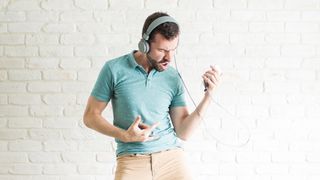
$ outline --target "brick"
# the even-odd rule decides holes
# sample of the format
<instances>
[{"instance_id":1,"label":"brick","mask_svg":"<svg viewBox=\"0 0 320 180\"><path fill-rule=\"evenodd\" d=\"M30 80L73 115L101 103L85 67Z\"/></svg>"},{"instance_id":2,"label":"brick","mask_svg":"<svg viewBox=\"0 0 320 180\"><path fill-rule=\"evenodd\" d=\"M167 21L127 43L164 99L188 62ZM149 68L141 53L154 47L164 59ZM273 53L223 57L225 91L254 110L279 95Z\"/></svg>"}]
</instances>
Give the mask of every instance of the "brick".
<instances>
[{"instance_id":1,"label":"brick","mask_svg":"<svg viewBox=\"0 0 320 180\"><path fill-rule=\"evenodd\" d=\"M97 35L97 43L108 44L120 44L118 45L125 44L129 44L129 35L125 33L111 33L107 34Z\"/></svg>"},{"instance_id":2,"label":"brick","mask_svg":"<svg viewBox=\"0 0 320 180\"><path fill-rule=\"evenodd\" d=\"M75 24L65 23L52 23L45 25L43 28L44 32L53 33L69 33L76 32L76 26Z\"/></svg>"},{"instance_id":3,"label":"brick","mask_svg":"<svg viewBox=\"0 0 320 180\"><path fill-rule=\"evenodd\" d=\"M83 81L95 81L97 79L99 72L98 70L86 70L82 71L78 71L78 80Z\"/></svg>"},{"instance_id":4,"label":"brick","mask_svg":"<svg viewBox=\"0 0 320 180\"><path fill-rule=\"evenodd\" d=\"M255 174L253 165L245 164L240 164L228 163L224 163L219 166L219 174L224 175L230 175L234 174L241 175L253 175Z\"/></svg>"},{"instance_id":5,"label":"brick","mask_svg":"<svg viewBox=\"0 0 320 180\"><path fill-rule=\"evenodd\" d=\"M105 10L109 8L109 4L108 2L110 1L104 0L93 0L89 2L85 0L75 0L75 6L81 8L81 9L90 10Z\"/></svg>"},{"instance_id":6,"label":"brick","mask_svg":"<svg viewBox=\"0 0 320 180\"><path fill-rule=\"evenodd\" d=\"M262 46L250 46L246 47L246 56L251 57L278 57L280 54L280 46L260 45Z\"/></svg>"},{"instance_id":7,"label":"brick","mask_svg":"<svg viewBox=\"0 0 320 180\"><path fill-rule=\"evenodd\" d=\"M56 175L64 175L75 174L77 170L77 168L75 164L51 164L47 165L44 165L43 168L43 174Z\"/></svg>"},{"instance_id":8,"label":"brick","mask_svg":"<svg viewBox=\"0 0 320 180\"><path fill-rule=\"evenodd\" d=\"M305 158L305 153L297 152L273 152L272 155L272 162L277 163L301 163L305 162L306 156Z\"/></svg>"},{"instance_id":9,"label":"brick","mask_svg":"<svg viewBox=\"0 0 320 180\"><path fill-rule=\"evenodd\" d=\"M8 10L19 11L24 11L28 10L26 11L36 10L40 10L40 8L39 4L37 0L17 0L13 2L10 2L8 5Z\"/></svg>"},{"instance_id":10,"label":"brick","mask_svg":"<svg viewBox=\"0 0 320 180\"><path fill-rule=\"evenodd\" d=\"M62 158L64 162L69 163L92 163L96 162L96 158L94 153L88 152L64 152L66 153L62 153Z\"/></svg>"},{"instance_id":11,"label":"brick","mask_svg":"<svg viewBox=\"0 0 320 180\"><path fill-rule=\"evenodd\" d=\"M241 163L270 163L271 161L271 153L265 152L240 152L236 154L236 162Z\"/></svg>"},{"instance_id":12,"label":"brick","mask_svg":"<svg viewBox=\"0 0 320 180\"><path fill-rule=\"evenodd\" d=\"M309 153L307 153L306 158L307 162L314 163L319 163L320 161L320 157L319 153L311 152Z\"/></svg>"},{"instance_id":13,"label":"brick","mask_svg":"<svg viewBox=\"0 0 320 180\"><path fill-rule=\"evenodd\" d=\"M41 33L36 33L38 34L27 34L26 37L26 44L29 45L58 45L59 43L59 37L58 35L54 35Z\"/></svg>"},{"instance_id":14,"label":"brick","mask_svg":"<svg viewBox=\"0 0 320 180\"><path fill-rule=\"evenodd\" d=\"M86 69L91 67L91 61L89 59L85 58L61 58L61 61L59 66L63 69L81 69L85 68Z\"/></svg>"},{"instance_id":15,"label":"brick","mask_svg":"<svg viewBox=\"0 0 320 180\"><path fill-rule=\"evenodd\" d=\"M41 174L42 170L42 166L41 165L25 164L16 164L18 165L14 165L10 171L10 173L14 174L29 175Z\"/></svg>"},{"instance_id":16,"label":"brick","mask_svg":"<svg viewBox=\"0 0 320 180\"><path fill-rule=\"evenodd\" d=\"M64 22L94 22L94 19L93 12L87 11L73 11L71 12L65 12L61 14L61 21ZM90 5L92 3L91 1Z\"/></svg>"},{"instance_id":17,"label":"brick","mask_svg":"<svg viewBox=\"0 0 320 180\"><path fill-rule=\"evenodd\" d=\"M300 68L302 62L303 62L302 58L292 57L275 57L273 58L268 58L265 63L267 68L278 68L293 69ZM276 73L271 70L269 70L270 72L274 73Z\"/></svg>"},{"instance_id":18,"label":"brick","mask_svg":"<svg viewBox=\"0 0 320 180\"><path fill-rule=\"evenodd\" d=\"M28 108L27 106L23 106L9 105L5 106L1 105L0 112L0 116L14 117L23 116L27 116L28 114Z\"/></svg>"},{"instance_id":19,"label":"brick","mask_svg":"<svg viewBox=\"0 0 320 180\"><path fill-rule=\"evenodd\" d=\"M0 23L0 32L2 33L7 32L7 24L2 23L1 25Z\"/></svg>"},{"instance_id":20,"label":"brick","mask_svg":"<svg viewBox=\"0 0 320 180\"><path fill-rule=\"evenodd\" d=\"M76 96L72 94L51 94L49 95L44 95L43 98L44 103L48 104L49 105L59 105L66 104L70 105L75 104L76 100Z\"/></svg>"},{"instance_id":21,"label":"brick","mask_svg":"<svg viewBox=\"0 0 320 180\"><path fill-rule=\"evenodd\" d=\"M8 72L9 81L10 80L15 81L32 80L41 80L41 72L39 71L22 70L21 70L12 70Z\"/></svg>"},{"instance_id":22,"label":"brick","mask_svg":"<svg viewBox=\"0 0 320 180\"><path fill-rule=\"evenodd\" d=\"M285 31L288 32L292 32L309 33L315 33L319 32L319 27L317 23L313 22L289 22L285 24Z\"/></svg>"},{"instance_id":23,"label":"brick","mask_svg":"<svg viewBox=\"0 0 320 180\"><path fill-rule=\"evenodd\" d=\"M230 42L233 44L241 45L252 44L265 44L265 35L261 33L230 33Z\"/></svg>"},{"instance_id":24,"label":"brick","mask_svg":"<svg viewBox=\"0 0 320 180\"><path fill-rule=\"evenodd\" d=\"M310 0L306 1L302 0L292 0L288 1L285 1L284 8L287 9L297 9L301 10L306 9L317 9L318 5L319 5L317 0Z\"/></svg>"},{"instance_id":25,"label":"brick","mask_svg":"<svg viewBox=\"0 0 320 180\"><path fill-rule=\"evenodd\" d=\"M87 175L94 174L103 175L107 173L107 174L111 174L113 172L111 171L106 171L106 169L110 169L109 170L113 168L113 165L111 164L82 164L81 166L80 164L78 169L80 174Z\"/></svg>"},{"instance_id":26,"label":"brick","mask_svg":"<svg viewBox=\"0 0 320 180\"><path fill-rule=\"evenodd\" d=\"M320 15L319 11L303 11L302 14L302 20L305 21L314 21L319 22L320 20Z\"/></svg>"},{"instance_id":27,"label":"brick","mask_svg":"<svg viewBox=\"0 0 320 180\"><path fill-rule=\"evenodd\" d=\"M272 1L274 2L270 3L270 1L264 0L248 0L248 8L251 9L271 9L269 10L282 9L283 7L283 0Z\"/></svg>"},{"instance_id":28,"label":"brick","mask_svg":"<svg viewBox=\"0 0 320 180\"><path fill-rule=\"evenodd\" d=\"M28 152L29 159L31 163L61 163L62 161L61 156L60 158L60 153L43 152L30 152L29 154Z\"/></svg>"},{"instance_id":29,"label":"brick","mask_svg":"<svg viewBox=\"0 0 320 180\"><path fill-rule=\"evenodd\" d=\"M10 140L23 139L27 137L27 131L25 130L13 130L3 129L5 130L0 130L1 140Z\"/></svg>"},{"instance_id":30,"label":"brick","mask_svg":"<svg viewBox=\"0 0 320 180\"><path fill-rule=\"evenodd\" d=\"M62 86L63 90L61 91L68 93L73 93L90 92L92 89L92 85L89 84L91 83L85 82L66 82L62 84Z\"/></svg>"},{"instance_id":31,"label":"brick","mask_svg":"<svg viewBox=\"0 0 320 180\"><path fill-rule=\"evenodd\" d=\"M302 36L302 43L305 44L317 45L319 43L320 39L320 34L318 33L303 33Z\"/></svg>"},{"instance_id":32,"label":"brick","mask_svg":"<svg viewBox=\"0 0 320 180\"><path fill-rule=\"evenodd\" d=\"M3 68L24 68L25 63L24 59L20 58L1 58L0 61L0 67Z\"/></svg>"},{"instance_id":33,"label":"brick","mask_svg":"<svg viewBox=\"0 0 320 180\"><path fill-rule=\"evenodd\" d=\"M83 113L85 109L84 108L86 107L82 106L68 106L70 107L66 107L64 110L64 115L66 116L70 116L72 117L76 115L80 115L83 114Z\"/></svg>"},{"instance_id":34,"label":"brick","mask_svg":"<svg viewBox=\"0 0 320 180\"><path fill-rule=\"evenodd\" d=\"M26 68L33 69L42 69L40 70L47 69L54 69L58 68L59 63L59 59L57 58L46 57L43 57L39 58L28 58L26 61Z\"/></svg>"},{"instance_id":35,"label":"brick","mask_svg":"<svg viewBox=\"0 0 320 180\"><path fill-rule=\"evenodd\" d=\"M42 23L37 23L29 22L27 23L12 23L8 24L8 32L15 33L37 33L41 31L41 29L44 24Z\"/></svg>"},{"instance_id":36,"label":"brick","mask_svg":"<svg viewBox=\"0 0 320 180\"><path fill-rule=\"evenodd\" d=\"M111 32L111 25L104 23L84 23L77 25L78 28L81 33L106 33Z\"/></svg>"},{"instance_id":37,"label":"brick","mask_svg":"<svg viewBox=\"0 0 320 180\"><path fill-rule=\"evenodd\" d=\"M41 3L41 7L46 10L62 10L66 11L67 10L71 10L75 8L74 5L73 1L71 0L45 0L47 1L42 1Z\"/></svg>"},{"instance_id":38,"label":"brick","mask_svg":"<svg viewBox=\"0 0 320 180\"><path fill-rule=\"evenodd\" d=\"M12 22L23 21L27 18L26 17L24 12L10 12L11 11L4 13L5 12L0 13L0 21L5 22Z\"/></svg>"},{"instance_id":39,"label":"brick","mask_svg":"<svg viewBox=\"0 0 320 180\"><path fill-rule=\"evenodd\" d=\"M177 8L178 4L178 0L165 0L161 1L146 1L145 4L145 8L152 9L157 9L164 6L165 7L168 9ZM206 1L202 1L202 3L200 3L199 2L197 6L193 6L194 8L200 6L204 6L200 9L208 8L212 7L212 2L211 4L210 0L204 0ZM130 4L131 6L127 8L130 8L136 9L139 8L143 8L143 1L138 1L135 6L131 5L132 4L133 3L127 3ZM119 2L115 0L110 0L111 4L110 7L112 8L116 8L115 6L121 7ZM183 8L185 6L183 2L180 1L179 3L179 7ZM118 2L117 5L115 5L115 2ZM128 0L125 1L129 2ZM121 0L124 1L126 0ZM207 5L209 6L206 6Z\"/></svg>"},{"instance_id":40,"label":"brick","mask_svg":"<svg viewBox=\"0 0 320 180\"><path fill-rule=\"evenodd\" d=\"M266 21L266 13L262 11L250 10L251 11L245 10L232 10L231 13L230 19L233 21Z\"/></svg>"},{"instance_id":41,"label":"brick","mask_svg":"<svg viewBox=\"0 0 320 180\"><path fill-rule=\"evenodd\" d=\"M81 33L75 34L74 33L72 34L62 35L61 38L61 43L67 45L86 45L93 44L95 41L95 37L91 34L85 34Z\"/></svg>"},{"instance_id":42,"label":"brick","mask_svg":"<svg viewBox=\"0 0 320 180\"><path fill-rule=\"evenodd\" d=\"M286 45L281 48L281 55L288 57L300 57L304 58L313 57L316 55L316 51L315 47L306 45Z\"/></svg>"},{"instance_id":43,"label":"brick","mask_svg":"<svg viewBox=\"0 0 320 180\"><path fill-rule=\"evenodd\" d=\"M306 175L307 173L308 177L310 175L319 175L320 173L320 167L316 162L315 164L311 163L305 163L303 164L292 164L292 166L290 166L289 174L290 173L292 175Z\"/></svg>"},{"instance_id":44,"label":"brick","mask_svg":"<svg viewBox=\"0 0 320 180\"><path fill-rule=\"evenodd\" d=\"M244 32L248 32L248 23L244 22L218 22L213 24L213 31L216 32L220 32L220 33L224 32L237 33Z\"/></svg>"},{"instance_id":45,"label":"brick","mask_svg":"<svg viewBox=\"0 0 320 180\"><path fill-rule=\"evenodd\" d=\"M27 156L25 153L13 152L3 152L1 153L0 154L0 162L3 163L26 163L28 161Z\"/></svg>"},{"instance_id":46,"label":"brick","mask_svg":"<svg viewBox=\"0 0 320 180\"><path fill-rule=\"evenodd\" d=\"M75 151L77 150L77 146L78 146L76 142L75 141L71 141L55 140L51 140L47 141L43 143L44 145L44 150L47 151Z\"/></svg>"},{"instance_id":47,"label":"brick","mask_svg":"<svg viewBox=\"0 0 320 180\"><path fill-rule=\"evenodd\" d=\"M47 128L51 128L66 129L70 129L75 128L79 125L78 124L79 119L77 118L68 118L62 117L64 118L45 118L43 121L43 127Z\"/></svg>"},{"instance_id":48,"label":"brick","mask_svg":"<svg viewBox=\"0 0 320 180\"><path fill-rule=\"evenodd\" d=\"M108 49L106 47L100 46L97 46L93 47L76 47L75 50L75 55L78 56L82 57L91 56L106 56L108 53Z\"/></svg>"},{"instance_id":49,"label":"brick","mask_svg":"<svg viewBox=\"0 0 320 180\"><path fill-rule=\"evenodd\" d=\"M43 106L37 105L35 105L30 107L30 113L31 115L36 117L49 116L55 117L56 116L62 116L62 114L63 108L59 106L47 106L41 105Z\"/></svg>"},{"instance_id":50,"label":"brick","mask_svg":"<svg viewBox=\"0 0 320 180\"><path fill-rule=\"evenodd\" d=\"M8 96L9 100L10 105L11 104L22 105L37 104L41 104L42 103L40 95L32 94L13 94L15 95L10 95Z\"/></svg>"},{"instance_id":51,"label":"brick","mask_svg":"<svg viewBox=\"0 0 320 180\"><path fill-rule=\"evenodd\" d=\"M5 118L0 118L0 127L2 128L7 127L7 119ZM1 147L0 150L1 152Z\"/></svg>"},{"instance_id":52,"label":"brick","mask_svg":"<svg viewBox=\"0 0 320 180\"><path fill-rule=\"evenodd\" d=\"M282 22L251 22L253 23L249 23L249 32L280 32L284 32L285 28L285 24Z\"/></svg>"},{"instance_id":53,"label":"brick","mask_svg":"<svg viewBox=\"0 0 320 180\"><path fill-rule=\"evenodd\" d=\"M40 49L40 56L51 57L69 57L73 56L73 47L69 46L41 46Z\"/></svg>"},{"instance_id":54,"label":"brick","mask_svg":"<svg viewBox=\"0 0 320 180\"><path fill-rule=\"evenodd\" d=\"M72 80L76 80L77 76L76 72L72 71L62 70L64 71L58 70L48 70L43 72L43 79L46 80L67 80L65 81Z\"/></svg>"},{"instance_id":55,"label":"brick","mask_svg":"<svg viewBox=\"0 0 320 180\"><path fill-rule=\"evenodd\" d=\"M25 38L25 36L23 35L13 35L9 34L11 35L0 35L0 43L3 45L20 45L24 44Z\"/></svg>"},{"instance_id":56,"label":"brick","mask_svg":"<svg viewBox=\"0 0 320 180\"><path fill-rule=\"evenodd\" d=\"M45 141L52 140L56 140L61 139L61 135L59 130L40 129L32 129L30 130L29 131L29 135L31 139L36 140L41 140Z\"/></svg>"},{"instance_id":57,"label":"brick","mask_svg":"<svg viewBox=\"0 0 320 180\"><path fill-rule=\"evenodd\" d=\"M96 157L97 161L97 162L110 163L114 163L116 161L116 157L115 157L114 153L110 152L100 152L102 153L97 153Z\"/></svg>"},{"instance_id":58,"label":"brick","mask_svg":"<svg viewBox=\"0 0 320 180\"><path fill-rule=\"evenodd\" d=\"M58 22L59 20L59 12L51 11L26 11L27 19L28 21L37 22Z\"/></svg>"},{"instance_id":59,"label":"brick","mask_svg":"<svg viewBox=\"0 0 320 180\"><path fill-rule=\"evenodd\" d=\"M266 43L271 44L299 44L301 40L301 38L300 34L296 33L269 33L265 35L265 39Z\"/></svg>"},{"instance_id":60,"label":"brick","mask_svg":"<svg viewBox=\"0 0 320 180\"><path fill-rule=\"evenodd\" d=\"M144 2L142 0L138 0L133 3L129 0L119 0L121 1L113 0L108 1L110 2L110 9L117 9L121 8L130 9L142 9L144 5ZM174 2L176 2L175 0Z\"/></svg>"},{"instance_id":61,"label":"brick","mask_svg":"<svg viewBox=\"0 0 320 180\"><path fill-rule=\"evenodd\" d=\"M34 92L60 92L61 90L61 84L57 82L30 82L32 83L28 83L27 89L29 90L27 91Z\"/></svg>"},{"instance_id":62,"label":"brick","mask_svg":"<svg viewBox=\"0 0 320 180\"><path fill-rule=\"evenodd\" d=\"M85 141L81 141L83 142L79 143L79 151L84 152L102 152L111 151L111 147L109 145L111 144L109 144L105 141L91 140L87 140Z\"/></svg>"},{"instance_id":63,"label":"brick","mask_svg":"<svg viewBox=\"0 0 320 180\"><path fill-rule=\"evenodd\" d=\"M0 104L8 104L8 100L7 95L2 95L1 93L0 98ZM80 97L82 96L78 97L78 98L82 98Z\"/></svg>"},{"instance_id":64,"label":"brick","mask_svg":"<svg viewBox=\"0 0 320 180\"><path fill-rule=\"evenodd\" d=\"M291 80L308 81L315 81L316 79L316 73L312 71L308 70L290 70L288 71L287 71L285 75L286 79Z\"/></svg>"},{"instance_id":65,"label":"brick","mask_svg":"<svg viewBox=\"0 0 320 180\"><path fill-rule=\"evenodd\" d=\"M256 168L256 173L259 175L265 174L266 175L287 175L289 173L289 169L288 165L274 164L267 164L263 165L258 165Z\"/></svg>"},{"instance_id":66,"label":"brick","mask_svg":"<svg viewBox=\"0 0 320 180\"><path fill-rule=\"evenodd\" d=\"M236 158L236 156L234 152L214 152L216 153L208 152L203 152L201 156L201 161L204 163L230 163L235 162Z\"/></svg>"},{"instance_id":67,"label":"brick","mask_svg":"<svg viewBox=\"0 0 320 180\"><path fill-rule=\"evenodd\" d=\"M214 8L223 9L243 9L247 8L247 1L245 0L217 0L213 2L214 6Z\"/></svg>"},{"instance_id":68,"label":"brick","mask_svg":"<svg viewBox=\"0 0 320 180\"><path fill-rule=\"evenodd\" d=\"M34 151L40 151L42 150L42 146L40 141L26 140L18 140L20 141L9 142L9 150L12 151L19 151L23 152Z\"/></svg>"},{"instance_id":69,"label":"brick","mask_svg":"<svg viewBox=\"0 0 320 180\"><path fill-rule=\"evenodd\" d=\"M301 16L299 11L290 11L278 10L280 11L275 11L267 12L267 20L270 21L277 21L281 22L286 21L284 22L293 21L297 21L301 20Z\"/></svg>"},{"instance_id":70,"label":"brick","mask_svg":"<svg viewBox=\"0 0 320 180\"><path fill-rule=\"evenodd\" d=\"M8 118L8 127L11 128L41 128L42 126L42 120L37 118L28 118L24 117L22 118Z\"/></svg>"},{"instance_id":71,"label":"brick","mask_svg":"<svg viewBox=\"0 0 320 180\"><path fill-rule=\"evenodd\" d=\"M129 11L125 13L117 11L116 9L114 10L109 9L108 11L94 11L94 18L95 18L97 22L103 22L108 23L112 22L112 24L125 23L130 21L131 20L129 19L134 17L130 16L134 14L136 16L133 18L137 18L138 15L140 20L141 19L145 18L144 14L139 13L139 16L136 11Z\"/></svg>"},{"instance_id":72,"label":"brick","mask_svg":"<svg viewBox=\"0 0 320 180\"><path fill-rule=\"evenodd\" d=\"M8 71L4 71L0 70L0 81L3 81L8 79L7 72Z\"/></svg>"},{"instance_id":73,"label":"brick","mask_svg":"<svg viewBox=\"0 0 320 180\"><path fill-rule=\"evenodd\" d=\"M25 47L19 46L16 46L12 47L5 47L5 55L13 57L31 57L38 56L38 48L36 47Z\"/></svg>"},{"instance_id":74,"label":"brick","mask_svg":"<svg viewBox=\"0 0 320 180\"><path fill-rule=\"evenodd\" d=\"M229 9L216 9L213 11L203 9L205 10L197 11L195 15L193 11L187 12L179 12L177 13L176 11L174 12L176 19L180 20L182 22L197 20L202 21L210 22L214 23L218 21L224 20L227 21L232 20L231 14ZM231 12L233 12L232 10ZM185 33L187 33L186 31Z\"/></svg>"}]
</instances>

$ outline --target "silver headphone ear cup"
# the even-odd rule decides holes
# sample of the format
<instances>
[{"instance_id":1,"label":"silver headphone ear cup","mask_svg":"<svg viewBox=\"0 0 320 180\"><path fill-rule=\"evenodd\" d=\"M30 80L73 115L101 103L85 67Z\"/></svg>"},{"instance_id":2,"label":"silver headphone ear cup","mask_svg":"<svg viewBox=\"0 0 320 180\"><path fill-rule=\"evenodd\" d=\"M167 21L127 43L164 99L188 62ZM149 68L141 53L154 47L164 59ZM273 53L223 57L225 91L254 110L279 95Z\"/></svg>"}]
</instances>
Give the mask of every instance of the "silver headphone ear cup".
<instances>
[{"instance_id":1,"label":"silver headphone ear cup","mask_svg":"<svg viewBox=\"0 0 320 180\"><path fill-rule=\"evenodd\" d=\"M147 41L143 39L141 39L138 44L139 51L143 52L144 53L148 53L149 51L149 45Z\"/></svg>"}]
</instances>

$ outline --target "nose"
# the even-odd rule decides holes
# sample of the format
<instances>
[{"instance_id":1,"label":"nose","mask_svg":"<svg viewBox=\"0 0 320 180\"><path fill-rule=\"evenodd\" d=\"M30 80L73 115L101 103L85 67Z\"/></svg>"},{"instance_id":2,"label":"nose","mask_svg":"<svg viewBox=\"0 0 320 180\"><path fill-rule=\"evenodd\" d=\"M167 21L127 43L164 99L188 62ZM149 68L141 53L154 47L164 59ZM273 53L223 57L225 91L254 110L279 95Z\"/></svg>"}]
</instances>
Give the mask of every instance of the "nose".
<instances>
[{"instance_id":1,"label":"nose","mask_svg":"<svg viewBox=\"0 0 320 180\"><path fill-rule=\"evenodd\" d=\"M164 58L170 61L172 60L174 55L174 51L172 50L168 50L170 51L165 51L165 55Z\"/></svg>"}]
</instances>

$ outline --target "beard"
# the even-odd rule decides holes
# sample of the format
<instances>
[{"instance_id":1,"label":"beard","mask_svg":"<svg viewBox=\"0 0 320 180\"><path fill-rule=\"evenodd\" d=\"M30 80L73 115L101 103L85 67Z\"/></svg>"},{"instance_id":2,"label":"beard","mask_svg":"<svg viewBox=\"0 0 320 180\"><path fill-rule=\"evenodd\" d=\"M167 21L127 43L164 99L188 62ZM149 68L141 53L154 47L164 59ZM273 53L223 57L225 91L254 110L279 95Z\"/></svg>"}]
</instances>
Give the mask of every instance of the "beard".
<instances>
[{"instance_id":1,"label":"beard","mask_svg":"<svg viewBox=\"0 0 320 180\"><path fill-rule=\"evenodd\" d=\"M170 61L166 59L162 59L162 60L158 62L158 61L154 59L147 53L146 56L147 56L147 60L150 66L155 69L159 72L161 72L165 70L169 64Z\"/></svg>"}]
</instances>

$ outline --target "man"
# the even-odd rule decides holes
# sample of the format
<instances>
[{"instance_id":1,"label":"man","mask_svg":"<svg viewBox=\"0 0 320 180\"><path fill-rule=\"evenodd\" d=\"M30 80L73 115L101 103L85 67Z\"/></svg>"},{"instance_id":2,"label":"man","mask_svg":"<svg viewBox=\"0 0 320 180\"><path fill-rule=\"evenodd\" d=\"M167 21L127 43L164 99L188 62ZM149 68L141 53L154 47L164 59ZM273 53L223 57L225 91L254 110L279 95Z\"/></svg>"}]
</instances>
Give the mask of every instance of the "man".
<instances>
[{"instance_id":1,"label":"man","mask_svg":"<svg viewBox=\"0 0 320 180\"><path fill-rule=\"evenodd\" d=\"M204 73L203 78L206 88L203 99L197 107L195 111L189 114L184 97L184 90L183 85L176 70L168 65L174 60L174 54L177 48L179 39L179 25L174 19L165 13L157 12L149 16L144 23L143 32L143 36L139 44L139 51L134 51L128 54L106 62L100 74L89 99L84 115L84 122L88 127L108 136L114 137L117 143L117 167L115 177L116 180L184 180L191 179L190 175L184 164L183 151L179 139L187 140L198 125L211 100L211 96L219 81L219 75L216 69L212 67ZM114 118L112 125L101 115L103 111L107 106L111 99Z\"/></svg>"}]
</instances>

